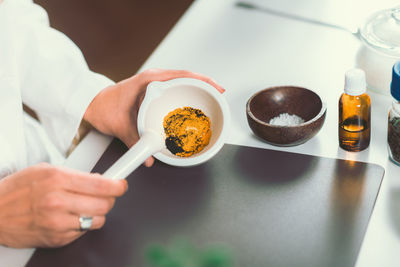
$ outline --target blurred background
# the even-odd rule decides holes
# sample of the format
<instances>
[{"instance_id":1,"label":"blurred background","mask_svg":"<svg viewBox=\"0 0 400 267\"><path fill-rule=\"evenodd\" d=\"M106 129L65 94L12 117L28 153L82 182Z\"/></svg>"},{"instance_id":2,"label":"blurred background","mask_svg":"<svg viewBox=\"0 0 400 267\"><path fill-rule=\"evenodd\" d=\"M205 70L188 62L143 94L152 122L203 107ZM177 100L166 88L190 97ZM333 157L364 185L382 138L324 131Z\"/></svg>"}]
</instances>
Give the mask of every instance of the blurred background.
<instances>
[{"instance_id":1,"label":"blurred background","mask_svg":"<svg viewBox=\"0 0 400 267\"><path fill-rule=\"evenodd\" d=\"M119 81L135 74L140 67L166 35L194 0L92 0L34 0L34 2L42 6L48 13L51 25L71 38L81 49L91 69L107 76L115 81Z\"/></svg>"}]
</instances>

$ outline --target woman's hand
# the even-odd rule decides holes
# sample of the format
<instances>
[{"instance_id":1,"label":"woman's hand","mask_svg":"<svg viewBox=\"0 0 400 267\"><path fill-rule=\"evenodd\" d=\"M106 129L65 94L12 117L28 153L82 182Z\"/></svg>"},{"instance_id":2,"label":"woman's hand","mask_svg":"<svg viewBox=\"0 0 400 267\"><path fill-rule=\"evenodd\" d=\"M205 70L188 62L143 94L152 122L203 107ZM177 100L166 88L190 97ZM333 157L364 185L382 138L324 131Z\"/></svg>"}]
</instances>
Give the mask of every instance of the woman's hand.
<instances>
[{"instance_id":1,"label":"woman's hand","mask_svg":"<svg viewBox=\"0 0 400 267\"><path fill-rule=\"evenodd\" d=\"M0 245L19 248L26 247L58 247L69 243L81 236L79 217L83 215L93 217L92 229L100 229L104 224L106 215L114 205L115 198L124 194L127 189L127 184L125 180L116 181L103 178L101 175L85 173L72 170L59 168L43 163L25 169L0 180Z\"/></svg>"},{"instance_id":2,"label":"woman's hand","mask_svg":"<svg viewBox=\"0 0 400 267\"><path fill-rule=\"evenodd\" d=\"M108 87L97 95L89 106L83 118L101 132L118 137L129 147L133 146L137 142L139 138L137 127L137 117L140 105L145 95L146 89L148 84L153 81L165 81L177 78L194 78L205 81L213 86L222 93L225 91L224 89L209 78L205 76L187 71L181 70L169 70L151 69L138 74L132 77L122 81L113 86ZM151 157L145 161L145 166L151 166L155 160Z\"/></svg>"}]
</instances>

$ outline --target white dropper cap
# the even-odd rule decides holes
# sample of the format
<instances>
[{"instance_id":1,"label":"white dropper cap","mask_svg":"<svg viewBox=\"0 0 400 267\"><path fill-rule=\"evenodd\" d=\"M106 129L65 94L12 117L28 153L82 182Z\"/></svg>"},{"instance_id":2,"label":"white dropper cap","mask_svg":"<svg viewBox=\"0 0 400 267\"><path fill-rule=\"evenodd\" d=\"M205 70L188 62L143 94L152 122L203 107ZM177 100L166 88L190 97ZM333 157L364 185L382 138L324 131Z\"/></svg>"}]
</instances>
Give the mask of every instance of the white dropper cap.
<instances>
[{"instance_id":1,"label":"white dropper cap","mask_svg":"<svg viewBox=\"0 0 400 267\"><path fill-rule=\"evenodd\" d=\"M366 82L365 73L363 70L356 68L348 70L345 74L345 81L344 92L349 95L355 96L360 95L366 92Z\"/></svg>"}]
</instances>

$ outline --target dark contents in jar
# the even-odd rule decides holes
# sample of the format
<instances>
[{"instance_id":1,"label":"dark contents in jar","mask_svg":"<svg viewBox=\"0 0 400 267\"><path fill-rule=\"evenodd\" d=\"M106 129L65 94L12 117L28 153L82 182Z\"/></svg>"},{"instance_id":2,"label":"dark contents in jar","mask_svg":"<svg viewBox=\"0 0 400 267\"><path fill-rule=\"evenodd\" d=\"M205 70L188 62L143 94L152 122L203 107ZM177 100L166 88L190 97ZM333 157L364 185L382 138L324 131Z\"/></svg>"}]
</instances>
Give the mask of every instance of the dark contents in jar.
<instances>
[{"instance_id":1,"label":"dark contents in jar","mask_svg":"<svg viewBox=\"0 0 400 267\"><path fill-rule=\"evenodd\" d=\"M400 163L400 118L397 117L390 119L388 125L388 142L391 153L394 160Z\"/></svg>"}]
</instances>

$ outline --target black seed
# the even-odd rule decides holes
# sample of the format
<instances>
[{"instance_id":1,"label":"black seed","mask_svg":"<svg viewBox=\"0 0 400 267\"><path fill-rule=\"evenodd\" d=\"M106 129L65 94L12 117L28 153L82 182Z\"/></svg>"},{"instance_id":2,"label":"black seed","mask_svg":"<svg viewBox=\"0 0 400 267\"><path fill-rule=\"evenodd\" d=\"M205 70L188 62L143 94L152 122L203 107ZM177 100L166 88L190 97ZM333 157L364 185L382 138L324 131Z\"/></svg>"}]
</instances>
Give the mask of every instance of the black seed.
<instances>
[{"instance_id":1,"label":"black seed","mask_svg":"<svg viewBox=\"0 0 400 267\"><path fill-rule=\"evenodd\" d=\"M181 140L180 142L179 138L170 136L166 138L165 143L168 150L175 155L178 153L180 153L184 152L183 148L180 146Z\"/></svg>"},{"instance_id":2,"label":"black seed","mask_svg":"<svg viewBox=\"0 0 400 267\"><path fill-rule=\"evenodd\" d=\"M197 109L193 109L197 117L205 117L205 115L201 110Z\"/></svg>"}]
</instances>

